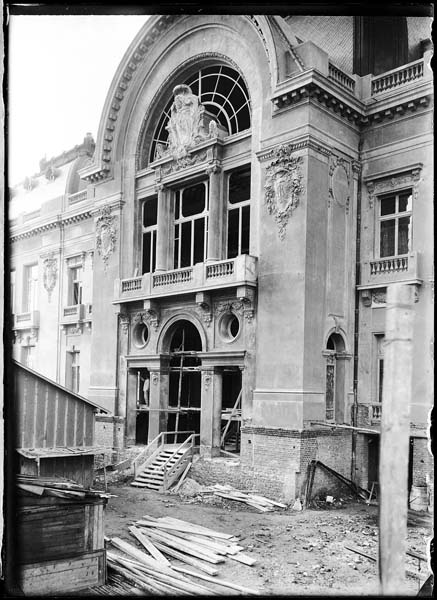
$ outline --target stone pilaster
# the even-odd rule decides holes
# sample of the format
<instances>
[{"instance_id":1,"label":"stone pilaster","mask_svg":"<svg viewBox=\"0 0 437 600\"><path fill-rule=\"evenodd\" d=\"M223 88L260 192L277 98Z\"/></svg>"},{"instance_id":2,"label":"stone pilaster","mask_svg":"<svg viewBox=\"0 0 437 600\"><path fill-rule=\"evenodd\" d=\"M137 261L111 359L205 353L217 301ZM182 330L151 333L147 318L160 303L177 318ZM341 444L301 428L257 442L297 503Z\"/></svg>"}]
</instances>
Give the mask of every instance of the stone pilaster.
<instances>
[{"instance_id":1,"label":"stone pilaster","mask_svg":"<svg viewBox=\"0 0 437 600\"><path fill-rule=\"evenodd\" d=\"M208 235L207 262L212 262L223 259L223 227L224 217L223 219L224 201L222 191L222 181L223 177L220 165L215 164L206 169L209 176L209 212Z\"/></svg>"},{"instance_id":2,"label":"stone pilaster","mask_svg":"<svg viewBox=\"0 0 437 600\"><path fill-rule=\"evenodd\" d=\"M162 184L158 184L156 187L158 194L157 234L156 268L156 272L165 272L168 268L168 250L169 240L170 194L169 190Z\"/></svg>"}]
</instances>

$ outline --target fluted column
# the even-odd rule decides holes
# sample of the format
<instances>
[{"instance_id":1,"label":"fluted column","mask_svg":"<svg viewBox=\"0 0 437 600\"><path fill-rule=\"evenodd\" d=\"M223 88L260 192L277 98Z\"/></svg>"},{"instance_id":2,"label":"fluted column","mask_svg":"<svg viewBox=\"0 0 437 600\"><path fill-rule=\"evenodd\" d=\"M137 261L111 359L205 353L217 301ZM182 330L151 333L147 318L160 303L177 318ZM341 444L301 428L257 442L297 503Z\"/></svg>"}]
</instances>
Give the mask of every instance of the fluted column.
<instances>
[{"instance_id":1,"label":"fluted column","mask_svg":"<svg viewBox=\"0 0 437 600\"><path fill-rule=\"evenodd\" d=\"M156 186L158 195L157 228L157 239L156 262L156 271L159 272L167 271L168 267L169 230L170 212L170 194L168 189L162 184Z\"/></svg>"},{"instance_id":2,"label":"fluted column","mask_svg":"<svg viewBox=\"0 0 437 600\"><path fill-rule=\"evenodd\" d=\"M224 203L222 189L222 176L221 167L216 164L208 167L207 172L209 176L209 213L208 236L207 262L211 262L223 259L223 225L224 217L223 213L224 209Z\"/></svg>"}]
</instances>

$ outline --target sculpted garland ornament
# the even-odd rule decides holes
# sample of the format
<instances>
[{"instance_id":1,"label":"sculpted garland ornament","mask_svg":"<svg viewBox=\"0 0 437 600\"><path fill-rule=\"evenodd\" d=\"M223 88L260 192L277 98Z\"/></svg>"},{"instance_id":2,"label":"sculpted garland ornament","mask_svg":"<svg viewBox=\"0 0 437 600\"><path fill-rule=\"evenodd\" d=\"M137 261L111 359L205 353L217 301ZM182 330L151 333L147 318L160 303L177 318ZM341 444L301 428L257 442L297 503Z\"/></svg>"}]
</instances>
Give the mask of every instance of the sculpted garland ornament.
<instances>
[{"instance_id":1,"label":"sculpted garland ornament","mask_svg":"<svg viewBox=\"0 0 437 600\"><path fill-rule=\"evenodd\" d=\"M117 238L115 224L116 217L111 214L111 210L109 206L105 206L101 210L96 223L96 244L97 250L103 261L106 269L110 255L114 252L116 240Z\"/></svg>"},{"instance_id":2,"label":"sculpted garland ornament","mask_svg":"<svg viewBox=\"0 0 437 600\"><path fill-rule=\"evenodd\" d=\"M287 225L292 212L298 205L301 193L303 192L302 175L300 167L302 163L302 157L295 157L290 155L291 146L282 145L276 150L276 157L267 169L266 173L265 190L265 201L269 214L273 215L279 227L279 239L284 240Z\"/></svg>"},{"instance_id":3,"label":"sculpted garland ornament","mask_svg":"<svg viewBox=\"0 0 437 600\"><path fill-rule=\"evenodd\" d=\"M44 287L48 294L48 301L50 302L52 293L57 281L57 273L58 269L57 260L53 253L44 259L43 264L43 283Z\"/></svg>"}]
</instances>

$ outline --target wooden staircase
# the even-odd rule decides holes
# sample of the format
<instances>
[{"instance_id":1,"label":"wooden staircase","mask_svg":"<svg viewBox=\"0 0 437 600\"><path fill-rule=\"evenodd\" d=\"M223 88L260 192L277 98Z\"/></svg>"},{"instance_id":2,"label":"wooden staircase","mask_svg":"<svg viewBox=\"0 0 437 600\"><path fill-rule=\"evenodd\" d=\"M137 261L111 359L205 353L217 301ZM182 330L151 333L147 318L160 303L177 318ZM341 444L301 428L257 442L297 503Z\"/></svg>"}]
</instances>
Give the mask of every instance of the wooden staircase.
<instances>
[{"instance_id":1,"label":"wooden staircase","mask_svg":"<svg viewBox=\"0 0 437 600\"><path fill-rule=\"evenodd\" d=\"M167 438L175 435L175 432L163 432L148 445L144 452L135 459L134 464L134 479L131 485L135 487L143 487L159 491L165 491L171 487L181 476L188 464L192 460L194 441L195 436L193 432L180 432L180 434L190 434L188 438L182 443L178 444L165 443Z\"/></svg>"}]
</instances>

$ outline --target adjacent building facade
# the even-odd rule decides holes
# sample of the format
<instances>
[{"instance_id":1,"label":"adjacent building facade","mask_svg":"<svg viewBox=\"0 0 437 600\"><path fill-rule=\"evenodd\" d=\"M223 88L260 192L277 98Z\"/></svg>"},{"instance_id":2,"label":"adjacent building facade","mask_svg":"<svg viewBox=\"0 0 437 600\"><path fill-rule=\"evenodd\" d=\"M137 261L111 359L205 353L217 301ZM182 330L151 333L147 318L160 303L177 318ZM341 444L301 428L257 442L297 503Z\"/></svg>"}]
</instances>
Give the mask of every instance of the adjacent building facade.
<instances>
[{"instance_id":1,"label":"adjacent building facade","mask_svg":"<svg viewBox=\"0 0 437 600\"><path fill-rule=\"evenodd\" d=\"M151 17L129 47L108 92L95 145L90 136L72 152L41 165L41 173L16 190L12 203L23 201L26 210L11 222L14 352L17 359L108 409L112 416L100 416L100 435L115 448L147 443L163 431L196 431L202 456L219 455L227 421L243 473L287 499L300 496L309 460L317 458L365 487L377 479L384 356L385 298L387 284L400 281L415 287L416 301L411 427L410 482L419 486L432 472L427 445L427 423L432 400L433 289L432 222L432 72L430 68L429 18L174 15Z\"/></svg>"}]
</instances>

